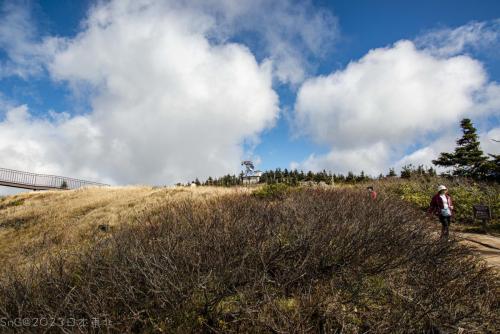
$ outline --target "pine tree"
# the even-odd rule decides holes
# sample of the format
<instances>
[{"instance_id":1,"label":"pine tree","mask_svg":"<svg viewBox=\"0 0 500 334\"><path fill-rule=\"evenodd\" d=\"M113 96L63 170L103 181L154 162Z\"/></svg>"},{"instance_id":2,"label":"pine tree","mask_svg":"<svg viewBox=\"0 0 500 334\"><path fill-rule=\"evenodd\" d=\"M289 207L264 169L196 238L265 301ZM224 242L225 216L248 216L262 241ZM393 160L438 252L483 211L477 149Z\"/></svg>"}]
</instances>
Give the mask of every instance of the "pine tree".
<instances>
[{"instance_id":1,"label":"pine tree","mask_svg":"<svg viewBox=\"0 0 500 334\"><path fill-rule=\"evenodd\" d=\"M400 177L403 178L410 178L412 175L413 170L413 166L414 165L411 164L403 166L400 173Z\"/></svg>"},{"instance_id":2,"label":"pine tree","mask_svg":"<svg viewBox=\"0 0 500 334\"><path fill-rule=\"evenodd\" d=\"M361 182L364 181L368 179L365 174L364 171L361 171L360 175L355 178L356 183L357 182Z\"/></svg>"},{"instance_id":3,"label":"pine tree","mask_svg":"<svg viewBox=\"0 0 500 334\"><path fill-rule=\"evenodd\" d=\"M484 176L484 165L488 160L488 159L480 148L480 144L476 133L476 129L470 119L462 119L460 126L462 127L463 137L457 140L457 146L453 153L442 152L438 159L432 161L433 165L453 168L453 175L480 178Z\"/></svg>"},{"instance_id":4,"label":"pine tree","mask_svg":"<svg viewBox=\"0 0 500 334\"><path fill-rule=\"evenodd\" d=\"M347 176L345 180L347 181L345 182L354 182L355 180L355 176L353 172L351 171L349 171Z\"/></svg>"},{"instance_id":5,"label":"pine tree","mask_svg":"<svg viewBox=\"0 0 500 334\"><path fill-rule=\"evenodd\" d=\"M394 177L398 175L396 174L394 168L390 168L389 171L390 172L386 175L389 177Z\"/></svg>"}]
</instances>

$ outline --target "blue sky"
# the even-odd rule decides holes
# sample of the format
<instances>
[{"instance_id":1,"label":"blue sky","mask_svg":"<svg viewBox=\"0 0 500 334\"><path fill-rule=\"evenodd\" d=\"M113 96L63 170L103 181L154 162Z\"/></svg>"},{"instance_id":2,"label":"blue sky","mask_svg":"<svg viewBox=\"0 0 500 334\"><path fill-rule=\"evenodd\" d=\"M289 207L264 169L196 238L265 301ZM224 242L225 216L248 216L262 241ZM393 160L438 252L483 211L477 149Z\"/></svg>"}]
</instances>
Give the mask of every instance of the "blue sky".
<instances>
[{"instance_id":1,"label":"blue sky","mask_svg":"<svg viewBox=\"0 0 500 334\"><path fill-rule=\"evenodd\" d=\"M368 50L389 45L401 39L412 39L428 30L446 27L459 27L471 21L488 21L500 18L500 1L398 1L366 1L316 1L316 5L330 9L339 19L341 37L330 57L321 60L318 64L318 74L328 74L333 70L343 68L348 63L363 56ZM329 148L313 146L308 139L302 138L296 141L287 134L288 128L284 121L277 129L264 135L262 144L258 150L263 159L263 168L273 168L277 166L288 166L290 159L297 160L303 159L313 152L325 152ZM498 82L500 78L500 54L492 52L482 53L475 56L483 61L492 79ZM286 96L286 104L293 105L295 98L292 93Z\"/></svg>"},{"instance_id":2,"label":"blue sky","mask_svg":"<svg viewBox=\"0 0 500 334\"><path fill-rule=\"evenodd\" d=\"M260 169L276 168L327 169L334 172L365 171L373 175L407 163L426 164L440 151L452 148L458 132L458 119L471 116L481 133L485 151L498 154L498 147L490 139L500 133L499 109L500 105L500 56L497 52L500 38L500 1L242 1L237 4L225 1L139 1L135 2L47 1L1 1L3 23L0 36L0 167L80 177L119 184L130 183L167 184L237 171L241 159L254 159Z\"/></svg>"}]
</instances>

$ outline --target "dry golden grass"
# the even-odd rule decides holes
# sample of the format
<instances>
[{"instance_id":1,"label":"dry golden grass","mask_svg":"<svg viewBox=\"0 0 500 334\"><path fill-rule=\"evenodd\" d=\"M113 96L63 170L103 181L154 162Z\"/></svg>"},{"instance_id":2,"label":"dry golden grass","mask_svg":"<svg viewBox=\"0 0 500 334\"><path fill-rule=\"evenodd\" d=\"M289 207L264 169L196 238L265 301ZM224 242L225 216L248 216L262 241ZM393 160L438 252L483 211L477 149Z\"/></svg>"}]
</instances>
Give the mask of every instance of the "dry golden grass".
<instances>
[{"instance_id":1,"label":"dry golden grass","mask_svg":"<svg viewBox=\"0 0 500 334\"><path fill-rule=\"evenodd\" d=\"M66 191L47 191L33 192L0 198L0 265L12 264L19 268L28 263L39 263L49 254L75 252L110 234L98 228L102 225L108 230L112 230L122 225L134 222L138 215L143 215L159 206L169 202L188 197L202 199L214 196L220 196L248 192L246 188L230 188L200 187L196 188L182 187L169 187L130 186L126 187L109 187L103 188L95 187Z\"/></svg>"},{"instance_id":2,"label":"dry golden grass","mask_svg":"<svg viewBox=\"0 0 500 334\"><path fill-rule=\"evenodd\" d=\"M452 235L449 241L440 240L425 215L411 204L383 191L375 202L362 189L265 186L250 196L248 189L206 188L152 188L148 187L93 189L70 192L51 192L10 197L0 201L0 225L12 234L3 236L1 242L14 250L3 261L24 261L26 266L3 266L0 278L0 317L8 320L29 317L53 319L102 319L109 323L99 330L115 333L149 333L158 332L181 333L363 333L434 333L441 332L494 333L500 328L500 311L498 301L498 276L469 248ZM56 328L23 328L25 332L55 332ZM62 323L57 329L62 332L79 331ZM98 224L110 224L112 232L100 231ZM22 246L31 250L21 253Z\"/></svg>"},{"instance_id":3,"label":"dry golden grass","mask_svg":"<svg viewBox=\"0 0 500 334\"><path fill-rule=\"evenodd\" d=\"M148 213L162 208L170 201L188 198L204 199L215 196L222 196L250 192L262 186L232 188L216 187L169 187L129 186L127 187L109 187L103 188L95 187L66 191L44 191L25 193L12 196L0 197L0 265L11 263L19 268L28 263L37 263L43 261L46 255L61 252L69 253L77 252L103 238L107 237L110 233L99 228L101 225L111 231L122 225L134 222L139 217L146 217ZM444 182L449 185L455 197L462 195L455 200L457 205L470 204L473 199L465 198L463 194L469 194L478 185L448 184L439 178L432 178L428 180L403 180L398 178L371 182L379 192L394 193L407 201L422 207L426 207L436 184ZM488 185L486 193L492 193L491 198L499 198L498 185ZM367 183L354 185L344 184L335 185L334 188L364 188Z\"/></svg>"}]
</instances>

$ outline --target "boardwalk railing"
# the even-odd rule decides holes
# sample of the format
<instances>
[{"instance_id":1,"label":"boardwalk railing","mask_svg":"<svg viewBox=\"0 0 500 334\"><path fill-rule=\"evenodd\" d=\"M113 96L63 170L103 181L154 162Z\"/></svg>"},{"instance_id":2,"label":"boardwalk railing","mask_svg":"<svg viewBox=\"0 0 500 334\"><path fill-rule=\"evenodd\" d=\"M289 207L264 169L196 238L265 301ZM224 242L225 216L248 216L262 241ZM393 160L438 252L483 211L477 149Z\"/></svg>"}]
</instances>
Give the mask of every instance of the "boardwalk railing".
<instances>
[{"instance_id":1,"label":"boardwalk railing","mask_svg":"<svg viewBox=\"0 0 500 334\"><path fill-rule=\"evenodd\" d=\"M65 177L50 175L32 173L2 168L0 168L0 185L5 186L27 189L36 190L61 189L74 189L86 186L108 186L108 185L100 183L88 181Z\"/></svg>"}]
</instances>

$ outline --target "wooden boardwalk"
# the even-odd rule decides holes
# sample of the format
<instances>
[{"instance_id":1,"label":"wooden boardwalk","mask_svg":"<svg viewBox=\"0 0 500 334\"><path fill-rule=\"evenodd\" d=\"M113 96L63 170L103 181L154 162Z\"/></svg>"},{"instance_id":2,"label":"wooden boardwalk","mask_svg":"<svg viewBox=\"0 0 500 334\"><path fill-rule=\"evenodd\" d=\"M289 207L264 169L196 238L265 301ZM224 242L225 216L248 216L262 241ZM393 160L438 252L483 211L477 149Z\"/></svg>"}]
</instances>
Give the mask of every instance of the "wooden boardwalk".
<instances>
[{"instance_id":1,"label":"wooden boardwalk","mask_svg":"<svg viewBox=\"0 0 500 334\"><path fill-rule=\"evenodd\" d=\"M0 168L0 186L4 186L18 188L34 190L66 189L74 189L86 186L108 186L108 185L100 183L82 180L66 177L51 175L39 174L15 170L10 169Z\"/></svg>"}]
</instances>

